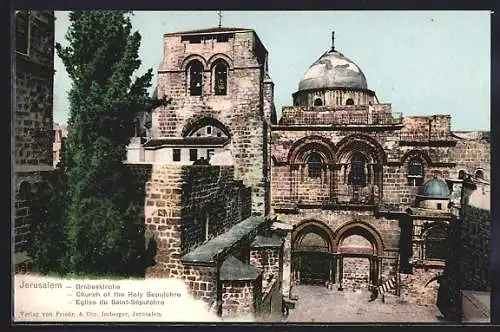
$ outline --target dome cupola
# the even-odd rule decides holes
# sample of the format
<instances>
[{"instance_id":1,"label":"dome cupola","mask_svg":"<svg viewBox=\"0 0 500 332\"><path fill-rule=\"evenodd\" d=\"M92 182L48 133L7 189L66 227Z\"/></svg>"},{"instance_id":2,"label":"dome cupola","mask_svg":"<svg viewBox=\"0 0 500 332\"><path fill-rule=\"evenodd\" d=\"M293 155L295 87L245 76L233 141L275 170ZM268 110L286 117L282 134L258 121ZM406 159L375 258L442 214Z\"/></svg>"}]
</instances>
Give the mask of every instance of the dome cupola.
<instances>
[{"instance_id":1,"label":"dome cupola","mask_svg":"<svg viewBox=\"0 0 500 332\"><path fill-rule=\"evenodd\" d=\"M428 198L445 199L449 199L450 193L448 186L444 180L438 178L434 178L425 182L419 189L418 195L424 197Z\"/></svg>"},{"instance_id":2,"label":"dome cupola","mask_svg":"<svg viewBox=\"0 0 500 332\"><path fill-rule=\"evenodd\" d=\"M301 79L298 86L298 90L293 96L295 105L322 106L328 106L351 105L366 104L373 102L374 92L369 90L366 78L360 67L337 50L335 49L334 38L334 32L332 32L332 45L331 49L327 51L306 70Z\"/></svg>"}]
</instances>

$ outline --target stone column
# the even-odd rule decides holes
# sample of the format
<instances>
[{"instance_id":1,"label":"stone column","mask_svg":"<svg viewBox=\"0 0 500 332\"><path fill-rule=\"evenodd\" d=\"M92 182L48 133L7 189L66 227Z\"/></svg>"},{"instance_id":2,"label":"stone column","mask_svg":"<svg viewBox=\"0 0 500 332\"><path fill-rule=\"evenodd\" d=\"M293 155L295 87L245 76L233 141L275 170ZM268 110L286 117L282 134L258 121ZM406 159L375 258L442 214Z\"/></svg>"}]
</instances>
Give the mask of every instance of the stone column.
<instances>
[{"instance_id":1,"label":"stone column","mask_svg":"<svg viewBox=\"0 0 500 332\"><path fill-rule=\"evenodd\" d=\"M330 177L330 181L329 185L330 191L329 198L330 202L334 201L335 199L335 178L334 165L328 165L328 168Z\"/></svg>"},{"instance_id":2,"label":"stone column","mask_svg":"<svg viewBox=\"0 0 500 332\"><path fill-rule=\"evenodd\" d=\"M331 262L331 269L332 267L331 275L332 277L330 281L333 283L336 283L337 277L336 279L337 267L337 257L334 253L331 257L332 257Z\"/></svg>"},{"instance_id":3,"label":"stone column","mask_svg":"<svg viewBox=\"0 0 500 332\"><path fill-rule=\"evenodd\" d=\"M341 255L339 261L339 286L338 290L341 291L343 290L343 284L342 286L343 280L343 255Z\"/></svg>"}]
</instances>

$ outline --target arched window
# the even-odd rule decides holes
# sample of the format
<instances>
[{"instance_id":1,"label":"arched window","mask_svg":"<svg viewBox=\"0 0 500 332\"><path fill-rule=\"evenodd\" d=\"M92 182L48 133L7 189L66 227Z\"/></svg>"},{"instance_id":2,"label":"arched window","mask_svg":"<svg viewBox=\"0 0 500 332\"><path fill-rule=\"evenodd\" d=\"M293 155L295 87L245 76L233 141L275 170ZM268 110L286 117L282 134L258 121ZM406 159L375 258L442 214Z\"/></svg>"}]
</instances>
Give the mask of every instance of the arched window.
<instances>
[{"instance_id":1,"label":"arched window","mask_svg":"<svg viewBox=\"0 0 500 332\"><path fill-rule=\"evenodd\" d=\"M346 105L354 105L354 100L350 98L346 100Z\"/></svg>"},{"instance_id":2,"label":"arched window","mask_svg":"<svg viewBox=\"0 0 500 332\"><path fill-rule=\"evenodd\" d=\"M197 60L193 60L188 64L187 68L189 84L189 96L202 96L203 78L203 65Z\"/></svg>"},{"instance_id":3,"label":"arched window","mask_svg":"<svg viewBox=\"0 0 500 332\"><path fill-rule=\"evenodd\" d=\"M430 227L425 233L424 236L424 259L438 259L442 260L446 259L447 253L447 242L446 244L447 236L447 230L444 225L439 224Z\"/></svg>"},{"instance_id":4,"label":"arched window","mask_svg":"<svg viewBox=\"0 0 500 332\"><path fill-rule=\"evenodd\" d=\"M218 59L214 67L213 73L214 77L214 94L217 95L227 95L227 86L228 66L227 64L224 60Z\"/></svg>"},{"instance_id":5,"label":"arched window","mask_svg":"<svg viewBox=\"0 0 500 332\"><path fill-rule=\"evenodd\" d=\"M418 158L411 158L408 164L408 176L409 184L415 186L420 186L423 182L424 177L424 173L423 162Z\"/></svg>"},{"instance_id":6,"label":"arched window","mask_svg":"<svg viewBox=\"0 0 500 332\"><path fill-rule=\"evenodd\" d=\"M484 171L480 169L477 169L475 172L475 177L480 179L484 179Z\"/></svg>"},{"instance_id":7,"label":"arched window","mask_svg":"<svg viewBox=\"0 0 500 332\"><path fill-rule=\"evenodd\" d=\"M311 153L307 160L308 174L308 176L312 178L316 178L321 177L322 167L322 159L320 155L316 153Z\"/></svg>"},{"instance_id":8,"label":"arched window","mask_svg":"<svg viewBox=\"0 0 500 332\"><path fill-rule=\"evenodd\" d=\"M22 181L19 185L19 191L18 189L19 195L19 199L22 200L26 200L30 199L32 190L31 185L30 183L26 181Z\"/></svg>"},{"instance_id":9,"label":"arched window","mask_svg":"<svg viewBox=\"0 0 500 332\"><path fill-rule=\"evenodd\" d=\"M359 152L355 152L352 156L351 161L351 168L348 177L348 185L360 186L362 187L366 186L366 176L365 169L366 159L363 154Z\"/></svg>"},{"instance_id":10,"label":"arched window","mask_svg":"<svg viewBox=\"0 0 500 332\"><path fill-rule=\"evenodd\" d=\"M320 98L316 98L314 101L314 106L322 106L323 104L322 100Z\"/></svg>"}]
</instances>

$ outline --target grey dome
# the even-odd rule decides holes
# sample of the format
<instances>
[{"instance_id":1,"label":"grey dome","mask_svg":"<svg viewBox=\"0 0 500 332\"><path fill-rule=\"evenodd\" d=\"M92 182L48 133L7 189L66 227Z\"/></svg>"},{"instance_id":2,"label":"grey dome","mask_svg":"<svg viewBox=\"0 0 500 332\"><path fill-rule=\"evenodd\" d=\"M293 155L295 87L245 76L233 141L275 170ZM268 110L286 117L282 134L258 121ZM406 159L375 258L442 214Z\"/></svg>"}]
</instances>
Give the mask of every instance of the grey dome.
<instances>
[{"instance_id":1,"label":"grey dome","mask_svg":"<svg viewBox=\"0 0 500 332\"><path fill-rule=\"evenodd\" d=\"M317 61L313 63L305 73L299 83L298 91L312 89L335 88L344 88L367 89L367 82L365 76L359 67L353 62L347 58L341 53L334 50L330 50L321 56Z\"/></svg>"},{"instance_id":2,"label":"grey dome","mask_svg":"<svg viewBox=\"0 0 500 332\"><path fill-rule=\"evenodd\" d=\"M421 196L433 198L438 198L449 199L450 193L448 186L444 180L436 178L426 181L419 189L419 195Z\"/></svg>"}]
</instances>

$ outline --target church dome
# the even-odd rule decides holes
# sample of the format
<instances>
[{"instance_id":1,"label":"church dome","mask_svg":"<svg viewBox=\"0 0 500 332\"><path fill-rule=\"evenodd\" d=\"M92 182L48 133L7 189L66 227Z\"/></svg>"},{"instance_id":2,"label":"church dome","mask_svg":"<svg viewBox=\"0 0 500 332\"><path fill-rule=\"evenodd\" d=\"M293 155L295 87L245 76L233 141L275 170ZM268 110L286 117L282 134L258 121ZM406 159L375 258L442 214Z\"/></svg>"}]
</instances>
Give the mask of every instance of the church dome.
<instances>
[{"instance_id":1,"label":"church dome","mask_svg":"<svg viewBox=\"0 0 500 332\"><path fill-rule=\"evenodd\" d=\"M324 54L308 68L299 83L298 91L317 89L331 89L340 88L367 89L367 81L362 71L354 62L347 58L341 53L337 51L332 46L332 49Z\"/></svg>"},{"instance_id":2,"label":"church dome","mask_svg":"<svg viewBox=\"0 0 500 332\"><path fill-rule=\"evenodd\" d=\"M438 198L449 199L450 193L448 186L444 180L436 178L427 181L421 186L418 195L431 198Z\"/></svg>"}]
</instances>

